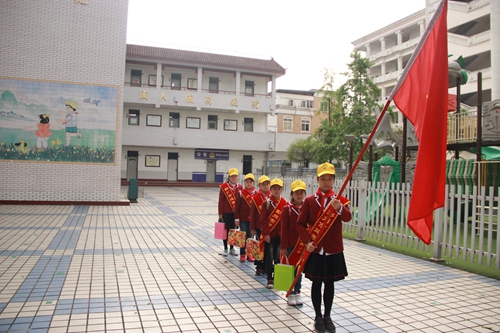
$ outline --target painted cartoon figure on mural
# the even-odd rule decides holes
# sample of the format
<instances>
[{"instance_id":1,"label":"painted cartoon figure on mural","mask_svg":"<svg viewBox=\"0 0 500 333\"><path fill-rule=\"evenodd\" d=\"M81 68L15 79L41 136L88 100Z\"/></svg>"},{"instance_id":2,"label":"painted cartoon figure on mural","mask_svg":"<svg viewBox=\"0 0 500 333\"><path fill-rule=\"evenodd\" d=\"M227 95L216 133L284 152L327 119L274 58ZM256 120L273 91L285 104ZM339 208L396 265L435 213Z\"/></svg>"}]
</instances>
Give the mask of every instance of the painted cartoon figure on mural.
<instances>
[{"instance_id":1,"label":"painted cartoon figure on mural","mask_svg":"<svg viewBox=\"0 0 500 333\"><path fill-rule=\"evenodd\" d=\"M66 110L66 118L63 122L66 126L66 142L65 146L69 146L71 143L71 138L76 137L81 138L82 136L81 132L78 132L77 125L77 115L78 115L76 102L72 101L72 102L65 102Z\"/></svg>"},{"instance_id":2,"label":"painted cartoon figure on mural","mask_svg":"<svg viewBox=\"0 0 500 333\"><path fill-rule=\"evenodd\" d=\"M39 149L45 149L49 147L49 139L53 134L50 130L51 125L50 122L50 114L46 113L38 115L39 121L36 127L31 126L27 126L22 129L26 132L29 131L35 131L34 134L37 137L36 146Z\"/></svg>"}]
</instances>

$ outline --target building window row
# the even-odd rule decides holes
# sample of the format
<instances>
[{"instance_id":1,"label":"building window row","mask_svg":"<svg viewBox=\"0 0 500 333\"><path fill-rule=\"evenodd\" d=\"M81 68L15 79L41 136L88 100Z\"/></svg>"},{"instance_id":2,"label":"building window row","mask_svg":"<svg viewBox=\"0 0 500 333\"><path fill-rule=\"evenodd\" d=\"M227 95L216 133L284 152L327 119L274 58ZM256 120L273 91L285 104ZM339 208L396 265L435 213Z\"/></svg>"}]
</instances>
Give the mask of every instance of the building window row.
<instances>
[{"instance_id":1,"label":"building window row","mask_svg":"<svg viewBox=\"0 0 500 333\"><path fill-rule=\"evenodd\" d=\"M297 101L290 99L288 102L288 106L291 107L295 106L297 104L298 107L298 102L300 102L300 107L309 108L313 108L313 101L311 100L303 100Z\"/></svg>"},{"instance_id":2,"label":"building window row","mask_svg":"<svg viewBox=\"0 0 500 333\"><path fill-rule=\"evenodd\" d=\"M177 73L172 73L170 77L170 90L182 90L182 75ZM142 71L131 69L131 75L130 86L142 87L142 81ZM219 92L219 85L221 81L218 77L209 77L209 81L208 92L218 94ZM246 80L245 83L244 93L246 97L247 96L254 97L254 92L255 82ZM196 78L188 78L186 88L189 90L198 90L198 83ZM156 75L148 75L148 86L156 86L157 82ZM164 79L162 74L160 87L164 87Z\"/></svg>"},{"instance_id":3,"label":"building window row","mask_svg":"<svg viewBox=\"0 0 500 333\"><path fill-rule=\"evenodd\" d=\"M128 125L136 126L140 126L140 110L129 109L128 114ZM162 127L162 116L160 115L147 114L146 119L146 126ZM191 129L201 129L201 117L194 117L188 116L186 119L186 128ZM174 128L180 128L180 113L176 112L169 112L169 117L168 126ZM238 131L238 121L231 119L224 119L223 123L224 125L223 129L227 131ZM212 130L218 130L218 121L219 119L217 115L207 115L207 129ZM245 117L243 121L243 130L246 132L253 132L254 119Z\"/></svg>"},{"instance_id":4,"label":"building window row","mask_svg":"<svg viewBox=\"0 0 500 333\"><path fill-rule=\"evenodd\" d=\"M283 119L283 131L286 132L293 132L293 126L294 118L290 116L285 116ZM301 133L309 133L310 131L310 118L301 118L300 129Z\"/></svg>"}]
</instances>

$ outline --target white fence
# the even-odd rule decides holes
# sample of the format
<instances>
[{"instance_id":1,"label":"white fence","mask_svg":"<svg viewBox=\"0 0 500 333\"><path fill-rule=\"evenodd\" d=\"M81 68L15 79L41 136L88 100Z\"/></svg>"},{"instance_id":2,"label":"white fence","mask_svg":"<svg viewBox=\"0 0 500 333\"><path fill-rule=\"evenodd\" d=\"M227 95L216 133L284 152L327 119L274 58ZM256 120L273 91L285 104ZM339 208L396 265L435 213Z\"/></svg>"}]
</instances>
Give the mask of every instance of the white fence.
<instances>
[{"instance_id":1,"label":"white fence","mask_svg":"<svg viewBox=\"0 0 500 333\"><path fill-rule=\"evenodd\" d=\"M433 260L441 260L445 256L481 265L485 264L489 267L500 269L500 236L498 232L499 210L499 200L498 189L481 187L458 186L452 185L446 187L446 193L445 206L435 211L434 218L434 227L432 239L432 250ZM352 201L353 221L344 224L344 231L355 234L357 240L373 239L394 244L405 247L430 251L431 247L426 245L416 237L406 223L411 191L411 185L406 183L374 183L352 180L342 195ZM307 187L307 195L315 192L317 188L316 177L304 177ZM290 177L279 177L285 181L282 196L288 199L291 182L297 178ZM343 179L337 179L334 189L338 191L343 183Z\"/></svg>"}]
</instances>

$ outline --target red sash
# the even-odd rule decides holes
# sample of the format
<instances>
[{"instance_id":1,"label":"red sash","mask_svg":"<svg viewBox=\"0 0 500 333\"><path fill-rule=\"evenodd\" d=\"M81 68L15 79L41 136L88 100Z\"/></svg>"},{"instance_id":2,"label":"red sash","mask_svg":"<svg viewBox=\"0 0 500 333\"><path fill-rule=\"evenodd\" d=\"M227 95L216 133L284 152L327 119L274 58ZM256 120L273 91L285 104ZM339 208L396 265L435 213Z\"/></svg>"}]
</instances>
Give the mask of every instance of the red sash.
<instances>
[{"instance_id":1,"label":"red sash","mask_svg":"<svg viewBox=\"0 0 500 333\"><path fill-rule=\"evenodd\" d=\"M228 201L233 211L235 210L236 200L234 192L230 185L228 183L224 183L220 185L220 186Z\"/></svg>"},{"instance_id":2,"label":"red sash","mask_svg":"<svg viewBox=\"0 0 500 333\"><path fill-rule=\"evenodd\" d=\"M244 189L240 191L241 195L244 199L246 203L247 203L249 207L251 207L252 199L252 193L246 189Z\"/></svg>"},{"instance_id":3,"label":"red sash","mask_svg":"<svg viewBox=\"0 0 500 333\"><path fill-rule=\"evenodd\" d=\"M289 264L292 265L297 266L298 263L305 248L305 245L299 237L291 253L289 254L288 259ZM292 212L296 213L298 216L298 212L296 212L290 205L289 213L292 214ZM309 227L307 229L309 232Z\"/></svg>"},{"instance_id":4,"label":"red sash","mask_svg":"<svg viewBox=\"0 0 500 333\"><path fill-rule=\"evenodd\" d=\"M310 230L311 238L314 242L314 244L318 244L324 237L330 228L333 224L338 215L338 211L335 209L331 203L334 200L331 200L324 211L321 214L315 223ZM345 205L350 203L349 199L342 197L337 198L341 201L342 205Z\"/></svg>"},{"instance_id":5,"label":"red sash","mask_svg":"<svg viewBox=\"0 0 500 333\"><path fill-rule=\"evenodd\" d=\"M277 205L273 210L271 214L268 219L269 221L269 225L271 233L281 219L283 208L287 203L286 200L280 197L280 200Z\"/></svg>"},{"instance_id":6,"label":"red sash","mask_svg":"<svg viewBox=\"0 0 500 333\"><path fill-rule=\"evenodd\" d=\"M252 198L256 206L259 213L260 215L261 213L261 208L263 201L264 203L265 197L263 197L261 192L259 192L258 195L254 195L253 198Z\"/></svg>"}]
</instances>

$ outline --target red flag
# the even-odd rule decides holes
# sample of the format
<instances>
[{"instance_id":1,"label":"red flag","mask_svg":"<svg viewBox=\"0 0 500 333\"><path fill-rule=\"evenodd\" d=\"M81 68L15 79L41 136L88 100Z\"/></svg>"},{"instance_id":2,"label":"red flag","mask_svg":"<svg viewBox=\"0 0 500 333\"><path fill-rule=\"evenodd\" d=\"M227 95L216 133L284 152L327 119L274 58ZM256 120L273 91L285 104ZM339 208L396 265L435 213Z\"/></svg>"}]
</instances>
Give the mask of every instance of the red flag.
<instances>
[{"instance_id":1,"label":"red flag","mask_svg":"<svg viewBox=\"0 0 500 333\"><path fill-rule=\"evenodd\" d=\"M426 244L430 244L431 238L434 210L444 206L445 188L446 158L447 113L448 107L448 63L447 40L447 1L443 0L440 4L419 43L415 51L411 57L389 99L394 101L399 110L403 113L414 126L419 145L411 199L408 215L408 225L419 238Z\"/></svg>"}]
</instances>

